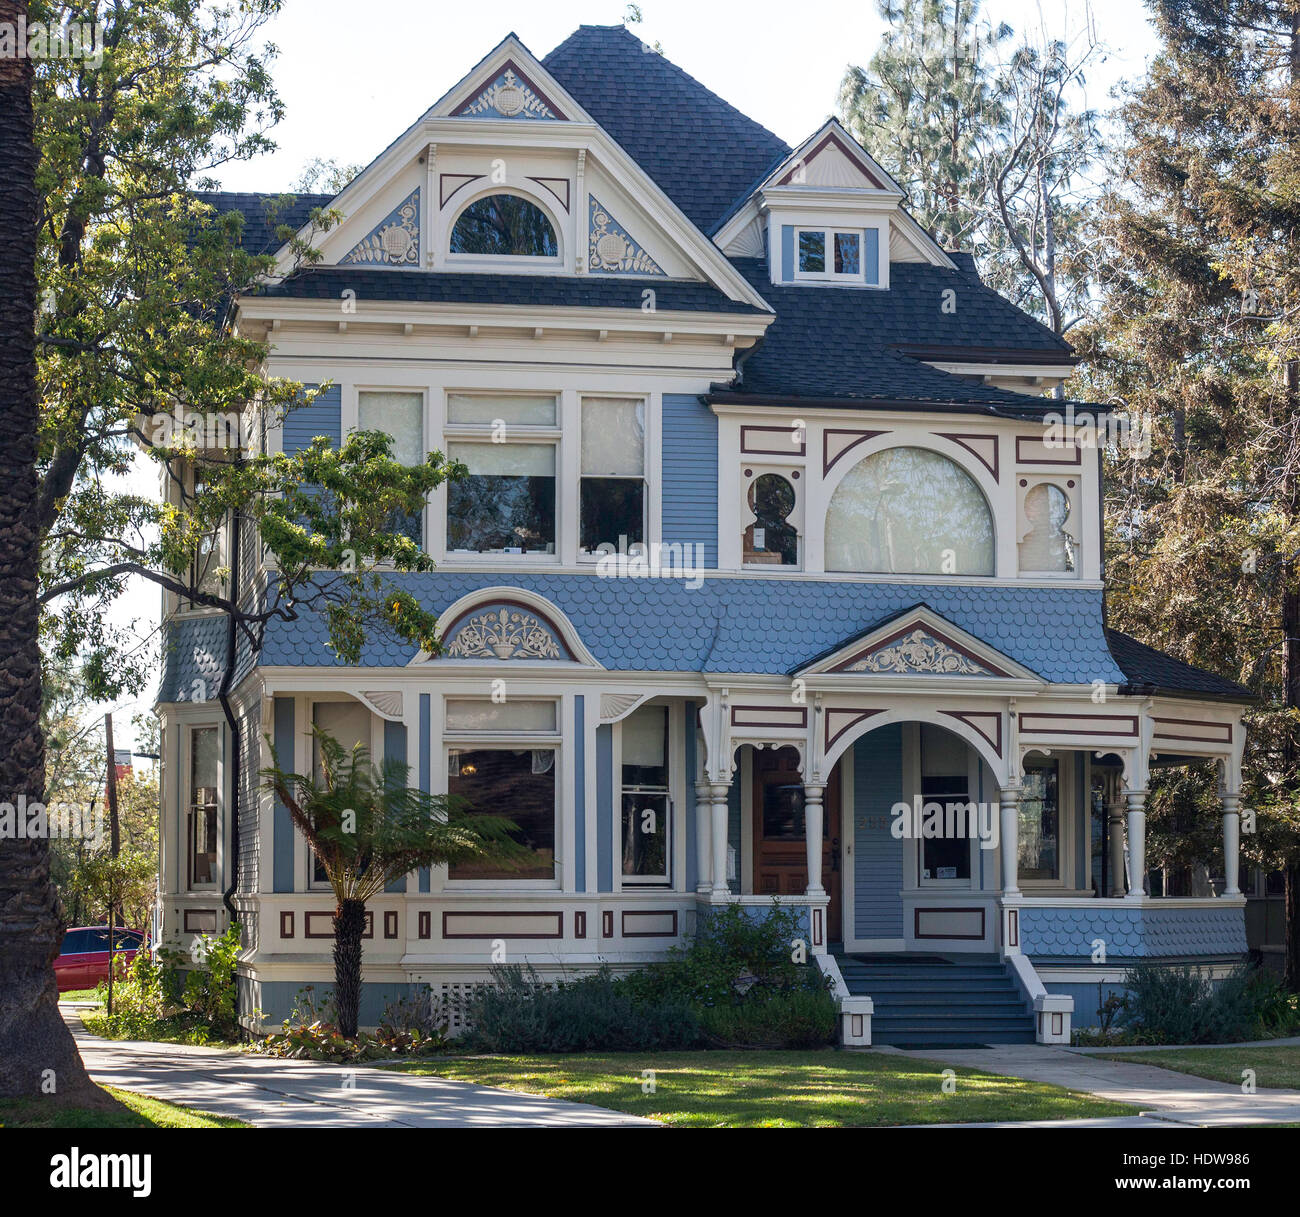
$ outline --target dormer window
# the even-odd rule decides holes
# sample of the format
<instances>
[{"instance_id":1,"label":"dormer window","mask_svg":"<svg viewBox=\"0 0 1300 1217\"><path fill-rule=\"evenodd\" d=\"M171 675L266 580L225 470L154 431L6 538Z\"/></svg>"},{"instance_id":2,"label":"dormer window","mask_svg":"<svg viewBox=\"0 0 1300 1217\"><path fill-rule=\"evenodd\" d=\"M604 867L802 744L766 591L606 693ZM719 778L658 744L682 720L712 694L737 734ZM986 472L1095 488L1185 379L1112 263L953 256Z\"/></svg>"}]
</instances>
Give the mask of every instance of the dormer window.
<instances>
[{"instance_id":1,"label":"dormer window","mask_svg":"<svg viewBox=\"0 0 1300 1217\"><path fill-rule=\"evenodd\" d=\"M457 219L451 231L449 250L451 254L503 257L554 258L560 254L555 228L540 207L522 196L502 193L483 197L469 204Z\"/></svg>"},{"instance_id":2,"label":"dormer window","mask_svg":"<svg viewBox=\"0 0 1300 1217\"><path fill-rule=\"evenodd\" d=\"M796 279L856 283L865 283L862 249L864 235L861 229L797 228L796 233L796 259L795 274Z\"/></svg>"}]
</instances>

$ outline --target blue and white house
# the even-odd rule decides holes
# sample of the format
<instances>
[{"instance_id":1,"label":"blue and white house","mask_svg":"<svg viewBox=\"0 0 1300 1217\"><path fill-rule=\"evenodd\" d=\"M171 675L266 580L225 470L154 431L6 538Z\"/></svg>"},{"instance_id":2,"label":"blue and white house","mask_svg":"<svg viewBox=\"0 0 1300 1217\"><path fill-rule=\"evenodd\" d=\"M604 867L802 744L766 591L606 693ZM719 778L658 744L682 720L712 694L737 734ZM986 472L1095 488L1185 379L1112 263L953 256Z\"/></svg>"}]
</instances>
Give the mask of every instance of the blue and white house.
<instances>
[{"instance_id":1,"label":"blue and white house","mask_svg":"<svg viewBox=\"0 0 1300 1217\"><path fill-rule=\"evenodd\" d=\"M1153 651L1104 625L1098 414L1047 396L1073 372L1071 347L980 282L970 255L943 250L903 209L901 189L833 120L791 148L619 27L582 27L541 61L509 35L335 197L298 197L292 217L328 202L344 219L318 241L320 264L282 276L233 302L233 324L270 345L267 373L331 387L264 437L271 452L369 427L392 434L398 455L439 449L466 463L470 477L438 492L412 526L438 570L394 577L440 614L443 650L432 657L375 637L358 667L339 664L315 618L276 624L235 685L247 748L239 790L229 782L229 736L214 698L225 650L222 618L170 602L161 696L164 766L160 900L169 939L222 928L228 885L245 934L240 974L246 1021L278 1023L303 985L331 982L332 899L284 808L256 789L267 735L300 772L312 764L311 725L411 766L411 782L513 816L533 859L519 871L472 865L414 873L370 904L362 1023L417 985L452 999L486 978L494 946L550 975L656 960L720 904L797 907L810 955L834 981L846 1043L1063 1041L1137 959L1195 963L1223 974L1246 951L1237 857L1245 689ZM1221 766L1224 843L1207 896L1155 899L1144 891L1145 791L1153 768L1209 756ZM221 194L208 201L243 213L248 247L268 249L273 228L261 196Z\"/></svg>"}]
</instances>

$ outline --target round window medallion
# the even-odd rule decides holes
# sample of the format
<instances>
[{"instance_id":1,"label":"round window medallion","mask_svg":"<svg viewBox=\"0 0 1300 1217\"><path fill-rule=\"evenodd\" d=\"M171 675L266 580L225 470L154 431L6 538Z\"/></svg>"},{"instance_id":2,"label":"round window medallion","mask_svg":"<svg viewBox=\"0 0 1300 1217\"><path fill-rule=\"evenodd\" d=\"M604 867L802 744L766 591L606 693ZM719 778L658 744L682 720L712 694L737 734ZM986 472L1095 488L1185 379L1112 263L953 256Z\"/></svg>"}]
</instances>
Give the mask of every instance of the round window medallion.
<instances>
[{"instance_id":1,"label":"round window medallion","mask_svg":"<svg viewBox=\"0 0 1300 1217\"><path fill-rule=\"evenodd\" d=\"M628 248L626 240L617 233L609 232L600 237L596 247L598 255L603 265L617 265L627 256Z\"/></svg>"},{"instance_id":2,"label":"round window medallion","mask_svg":"<svg viewBox=\"0 0 1300 1217\"><path fill-rule=\"evenodd\" d=\"M413 238L411 233L403 227L396 225L391 225L383 230L380 236L382 247L391 261L401 261L406 258L412 246Z\"/></svg>"},{"instance_id":3,"label":"round window medallion","mask_svg":"<svg viewBox=\"0 0 1300 1217\"><path fill-rule=\"evenodd\" d=\"M513 117L523 110L525 102L525 97L522 87L507 84L501 86L497 91L494 103L495 107L499 113L507 117Z\"/></svg>"}]
</instances>

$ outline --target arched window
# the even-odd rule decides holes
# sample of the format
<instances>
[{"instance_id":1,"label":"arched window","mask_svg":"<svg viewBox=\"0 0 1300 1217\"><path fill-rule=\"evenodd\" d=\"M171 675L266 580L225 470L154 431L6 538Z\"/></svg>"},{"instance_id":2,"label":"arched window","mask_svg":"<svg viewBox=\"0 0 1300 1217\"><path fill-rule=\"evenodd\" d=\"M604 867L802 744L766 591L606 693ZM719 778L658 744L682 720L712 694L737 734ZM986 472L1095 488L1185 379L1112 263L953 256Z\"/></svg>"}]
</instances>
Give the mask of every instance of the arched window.
<instances>
[{"instance_id":1,"label":"arched window","mask_svg":"<svg viewBox=\"0 0 1300 1217\"><path fill-rule=\"evenodd\" d=\"M759 476L749 488L747 499L750 510L756 518L754 523L746 528L743 538L744 563L749 564L769 564L798 565L798 530L788 521L796 505L796 493L790 481L776 473L764 473Z\"/></svg>"},{"instance_id":2,"label":"arched window","mask_svg":"<svg viewBox=\"0 0 1300 1217\"><path fill-rule=\"evenodd\" d=\"M481 198L468 205L455 222L451 233L449 250L451 254L552 258L558 256L558 243L554 229L542 209L525 198L510 194L496 194Z\"/></svg>"},{"instance_id":3,"label":"arched window","mask_svg":"<svg viewBox=\"0 0 1300 1217\"><path fill-rule=\"evenodd\" d=\"M827 512L825 531L825 567L826 571L873 573L986 575L994 574L994 530L987 502L973 479L955 463L935 451L899 446L865 458L845 476L833 493Z\"/></svg>"},{"instance_id":4,"label":"arched window","mask_svg":"<svg viewBox=\"0 0 1300 1217\"><path fill-rule=\"evenodd\" d=\"M1024 501L1024 515L1031 527L1019 543L1019 566L1022 571L1072 573L1075 569L1075 542L1065 528L1070 512L1070 501L1065 492L1052 483L1040 483L1028 489Z\"/></svg>"}]
</instances>

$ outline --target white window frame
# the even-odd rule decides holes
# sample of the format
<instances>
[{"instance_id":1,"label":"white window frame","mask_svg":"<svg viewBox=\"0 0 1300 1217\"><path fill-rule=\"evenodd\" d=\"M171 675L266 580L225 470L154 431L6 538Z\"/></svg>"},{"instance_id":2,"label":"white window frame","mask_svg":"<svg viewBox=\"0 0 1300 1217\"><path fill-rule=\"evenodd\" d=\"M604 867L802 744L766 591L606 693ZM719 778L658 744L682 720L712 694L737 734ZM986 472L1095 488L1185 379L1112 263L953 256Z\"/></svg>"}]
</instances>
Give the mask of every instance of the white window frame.
<instances>
[{"instance_id":1,"label":"white window frame","mask_svg":"<svg viewBox=\"0 0 1300 1217\"><path fill-rule=\"evenodd\" d=\"M564 863L564 813L566 784L566 755L563 745L564 702L560 697L522 696L518 700L542 702L554 705L555 725L552 731L491 731L459 730L447 727L447 703L458 701L484 701L490 699L452 692L443 698L442 774L444 795L450 791L451 755L453 751L495 751L533 749L551 749L555 755L552 772L554 782L554 872L552 878L454 878L448 865L443 891L480 891L495 888L511 891L546 890L554 891L561 888Z\"/></svg>"},{"instance_id":2,"label":"white window frame","mask_svg":"<svg viewBox=\"0 0 1300 1217\"><path fill-rule=\"evenodd\" d=\"M367 710L370 722L370 758L373 765L382 766L384 757L384 720L360 700L348 694L331 694L319 695L312 693L301 698L295 708L295 715L306 715L300 721L307 723L308 730L297 732L296 772L309 775L314 772L314 740L310 729L315 723L314 709L319 704L333 703L356 704ZM304 878L301 890L314 891L331 891L328 881L315 879L313 851L302 835L295 830L300 842Z\"/></svg>"},{"instance_id":3,"label":"white window frame","mask_svg":"<svg viewBox=\"0 0 1300 1217\"><path fill-rule=\"evenodd\" d=\"M795 225L793 235L792 270L795 281L802 281L843 283L861 285L866 285L866 250L865 229L842 225ZM836 235L855 235L859 242L859 272L855 274L836 273L833 269L834 263L834 239ZM827 269L821 272L806 272L801 270L799 263L800 238L803 233L819 233L823 236L825 261Z\"/></svg>"},{"instance_id":4,"label":"white window frame","mask_svg":"<svg viewBox=\"0 0 1300 1217\"><path fill-rule=\"evenodd\" d=\"M968 838L969 854L969 878L924 877L925 839L914 840L914 883L917 890L980 891L980 841L977 835ZM921 795L922 806L931 801L920 794L924 775L922 725L928 725L942 730L938 724L918 722L908 725L914 727L913 742L908 763L913 794ZM967 756L967 798L972 803L979 803L981 760L978 751L965 740L957 737L965 747Z\"/></svg>"},{"instance_id":5,"label":"white window frame","mask_svg":"<svg viewBox=\"0 0 1300 1217\"><path fill-rule=\"evenodd\" d=\"M1054 879L1034 879L1020 876L1017 856L1017 878L1020 889L1072 891L1083 887L1083 883L1076 883L1076 876L1087 873L1088 863L1077 858L1078 846L1076 831L1077 823L1075 755L1068 751L1054 751L1051 755L1035 754L1025 758L1024 770L1049 767L1055 762L1057 768L1058 788L1058 877ZM1021 836L1017 830L1017 847Z\"/></svg>"},{"instance_id":6,"label":"white window frame","mask_svg":"<svg viewBox=\"0 0 1300 1217\"><path fill-rule=\"evenodd\" d=\"M183 890L188 893L208 893L219 891L222 884L224 861L224 811L228 803L225 794L226 771L223 734L221 723L215 720L181 722L183 733L181 832L181 843ZM217 753L216 856L213 867L215 878L211 883L196 884L193 879L193 858L190 835L192 812L194 807L193 790L194 733L201 730L215 730L217 740Z\"/></svg>"},{"instance_id":7,"label":"white window frame","mask_svg":"<svg viewBox=\"0 0 1300 1217\"><path fill-rule=\"evenodd\" d=\"M519 554L457 550L450 547L448 540L450 522L450 486L443 488L440 497L442 505L438 546L446 561L472 563L480 565L514 565L518 563L553 565L560 564L566 528L571 527L576 531L577 521L568 524L565 508L563 461L565 457L564 416L564 394L557 388L540 387L535 390L445 387L443 391L443 450L448 459L454 459L450 450L454 443L492 443L494 430L493 424L466 424L449 421L450 398L459 396L496 398L549 396L555 401L555 421L554 425L538 424L508 424L504 444L551 444L555 451L555 511L554 536L551 553Z\"/></svg>"},{"instance_id":8,"label":"white window frame","mask_svg":"<svg viewBox=\"0 0 1300 1217\"><path fill-rule=\"evenodd\" d=\"M549 273L569 271L565 229L557 217L542 199L512 183L494 183L460 205L446 218L438 256L449 269L474 269L499 273ZM550 225L556 241L557 254L553 257L518 255L499 255L472 253L453 253L450 249L451 236L460 218L473 204L490 197L503 194L519 197L541 210Z\"/></svg>"},{"instance_id":9,"label":"white window frame","mask_svg":"<svg viewBox=\"0 0 1300 1217\"><path fill-rule=\"evenodd\" d=\"M389 385L366 383L357 383L350 386L350 417L342 429L344 437L360 431L360 399L363 394L409 395L418 397L420 402L421 437L420 444L422 453L426 455L432 448L428 415L429 391L427 386L395 384ZM427 496L421 515L422 533L421 548L426 553L430 552L430 542L433 525L430 508L431 496Z\"/></svg>"},{"instance_id":10,"label":"white window frame","mask_svg":"<svg viewBox=\"0 0 1300 1217\"><path fill-rule=\"evenodd\" d=\"M616 801L613 811L615 822L613 845L618 861L612 869L616 872L619 890L677 890L678 867L676 855L678 834L675 825L679 804L676 779L677 770L676 718L672 704L646 703L665 712L667 737L666 742L666 760L667 782L661 793L667 795L665 856L666 874L662 876L644 876L628 875L623 872L622 805L625 788L622 778L623 727L627 717L618 722L612 749L613 768L618 779L615 785Z\"/></svg>"},{"instance_id":11,"label":"white window frame","mask_svg":"<svg viewBox=\"0 0 1300 1217\"><path fill-rule=\"evenodd\" d=\"M641 545L647 552L652 540L652 480L650 476L652 397L649 393L622 393L612 389L605 391L580 391L577 395L577 433L575 446L577 454L577 494L573 525L573 543L578 563L597 563L601 557L600 553L583 549L581 543L581 502L582 484L586 477L598 478L604 476L597 474L587 475L582 472L582 406L587 400L615 399L640 401L642 408L642 471L640 478L642 484L643 538ZM631 475L609 475L629 482L637 479Z\"/></svg>"}]
</instances>

